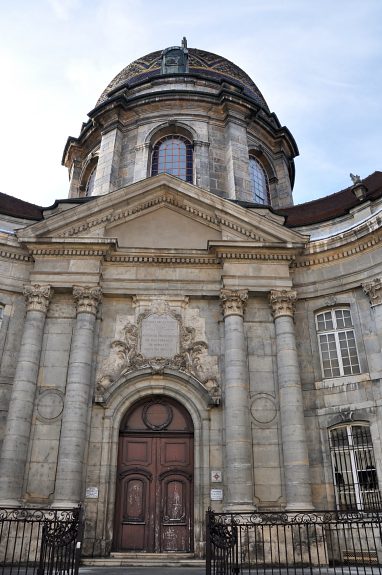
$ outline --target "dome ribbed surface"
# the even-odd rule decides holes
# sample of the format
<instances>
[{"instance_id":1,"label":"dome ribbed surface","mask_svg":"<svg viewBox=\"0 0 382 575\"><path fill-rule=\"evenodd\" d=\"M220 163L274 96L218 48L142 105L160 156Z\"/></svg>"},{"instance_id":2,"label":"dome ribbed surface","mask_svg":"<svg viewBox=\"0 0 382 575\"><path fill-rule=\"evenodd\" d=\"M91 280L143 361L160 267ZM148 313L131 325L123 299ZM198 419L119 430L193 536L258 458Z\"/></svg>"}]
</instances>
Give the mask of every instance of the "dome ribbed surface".
<instances>
[{"instance_id":1,"label":"dome ribbed surface","mask_svg":"<svg viewBox=\"0 0 382 575\"><path fill-rule=\"evenodd\" d=\"M189 60L189 74L195 74L203 76L207 79L230 81L240 86L243 90L244 94L256 101L257 104L268 110L266 102L260 91L248 75L236 65L228 60L218 55L205 51L193 48L188 48ZM125 68L111 81L98 100L97 106L106 101L110 92L127 83L130 87L138 83L156 76L160 76L161 66L161 57L162 51L155 51L134 61Z\"/></svg>"}]
</instances>

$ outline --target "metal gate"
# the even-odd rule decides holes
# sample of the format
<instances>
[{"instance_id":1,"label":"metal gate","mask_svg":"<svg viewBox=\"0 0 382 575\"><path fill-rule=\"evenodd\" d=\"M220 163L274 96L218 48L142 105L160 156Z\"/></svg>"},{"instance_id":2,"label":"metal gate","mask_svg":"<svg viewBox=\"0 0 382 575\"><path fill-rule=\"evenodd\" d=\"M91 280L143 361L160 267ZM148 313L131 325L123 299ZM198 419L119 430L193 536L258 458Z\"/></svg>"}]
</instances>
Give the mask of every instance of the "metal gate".
<instances>
[{"instance_id":1,"label":"metal gate","mask_svg":"<svg viewBox=\"0 0 382 575\"><path fill-rule=\"evenodd\" d=\"M382 575L382 554L381 535L382 511L364 512L350 512L328 511L310 513L306 512L263 512L236 514L219 513L208 510L206 520L206 575L227 575L259 573L264 574L268 569L272 575L287 574L318 574L327 573L335 575L365 574Z\"/></svg>"},{"instance_id":2,"label":"metal gate","mask_svg":"<svg viewBox=\"0 0 382 575\"><path fill-rule=\"evenodd\" d=\"M13 573L29 575L56 575L65 573L67 575L77 575L79 564L83 531L83 511L81 507L69 509L8 508L0 508L0 575L9 575Z\"/></svg>"}]
</instances>

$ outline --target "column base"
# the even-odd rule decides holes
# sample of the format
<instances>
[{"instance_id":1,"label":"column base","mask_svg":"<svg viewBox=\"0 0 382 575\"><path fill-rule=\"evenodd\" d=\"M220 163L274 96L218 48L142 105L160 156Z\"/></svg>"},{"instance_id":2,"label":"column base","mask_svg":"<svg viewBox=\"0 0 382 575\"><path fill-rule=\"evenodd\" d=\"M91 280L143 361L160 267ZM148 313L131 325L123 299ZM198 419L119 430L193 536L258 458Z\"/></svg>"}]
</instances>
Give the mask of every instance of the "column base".
<instances>
[{"instance_id":1,"label":"column base","mask_svg":"<svg viewBox=\"0 0 382 575\"><path fill-rule=\"evenodd\" d=\"M285 509L286 512L290 512L307 511L307 512L314 511L314 506L310 503L303 502L299 503L298 502L296 503L287 504L287 505Z\"/></svg>"},{"instance_id":2,"label":"column base","mask_svg":"<svg viewBox=\"0 0 382 575\"><path fill-rule=\"evenodd\" d=\"M23 504L20 500L12 499L0 499L0 507L16 507L18 508L23 506Z\"/></svg>"},{"instance_id":3,"label":"column base","mask_svg":"<svg viewBox=\"0 0 382 575\"><path fill-rule=\"evenodd\" d=\"M223 511L226 513L240 513L255 512L257 509L255 505L254 504L244 503L231 503L224 506L223 507Z\"/></svg>"},{"instance_id":4,"label":"column base","mask_svg":"<svg viewBox=\"0 0 382 575\"><path fill-rule=\"evenodd\" d=\"M61 509L65 508L69 508L71 509L79 506L80 504L80 502L68 501L65 500L61 501L54 501L51 506L52 508Z\"/></svg>"}]
</instances>

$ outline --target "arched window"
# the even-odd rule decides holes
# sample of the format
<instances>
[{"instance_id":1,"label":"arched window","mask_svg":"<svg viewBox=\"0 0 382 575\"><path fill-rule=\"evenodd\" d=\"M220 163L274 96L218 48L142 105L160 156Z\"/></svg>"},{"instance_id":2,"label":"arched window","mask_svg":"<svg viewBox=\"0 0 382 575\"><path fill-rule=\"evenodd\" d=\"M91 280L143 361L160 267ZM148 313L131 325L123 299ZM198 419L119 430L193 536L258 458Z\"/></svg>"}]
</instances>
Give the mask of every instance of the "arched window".
<instances>
[{"instance_id":1,"label":"arched window","mask_svg":"<svg viewBox=\"0 0 382 575\"><path fill-rule=\"evenodd\" d=\"M95 165L90 173L86 183L85 194L87 197L92 195L94 190L95 179L96 173L97 164L95 164Z\"/></svg>"},{"instance_id":2,"label":"arched window","mask_svg":"<svg viewBox=\"0 0 382 575\"><path fill-rule=\"evenodd\" d=\"M259 203L265 205L270 205L269 185L268 178L266 173L262 165L255 156L249 156L249 168L251 187L253 202Z\"/></svg>"},{"instance_id":3,"label":"arched window","mask_svg":"<svg viewBox=\"0 0 382 575\"><path fill-rule=\"evenodd\" d=\"M322 369L324 378L331 378L360 373L360 368L355 337L350 310L349 308L334 308L316 314L316 326L320 351Z\"/></svg>"},{"instance_id":4,"label":"arched window","mask_svg":"<svg viewBox=\"0 0 382 575\"><path fill-rule=\"evenodd\" d=\"M369 425L362 423L353 423L336 427L329 430L330 448L337 508L341 510L361 510L380 509L381 503L381 496L379 488L371 435Z\"/></svg>"},{"instance_id":5,"label":"arched window","mask_svg":"<svg viewBox=\"0 0 382 575\"><path fill-rule=\"evenodd\" d=\"M188 182L192 183L193 179L193 155L191 142L182 136L178 135L171 135L163 138L156 142L153 149L152 160L152 166L151 175L153 176L162 173L167 173L178 177Z\"/></svg>"}]
</instances>

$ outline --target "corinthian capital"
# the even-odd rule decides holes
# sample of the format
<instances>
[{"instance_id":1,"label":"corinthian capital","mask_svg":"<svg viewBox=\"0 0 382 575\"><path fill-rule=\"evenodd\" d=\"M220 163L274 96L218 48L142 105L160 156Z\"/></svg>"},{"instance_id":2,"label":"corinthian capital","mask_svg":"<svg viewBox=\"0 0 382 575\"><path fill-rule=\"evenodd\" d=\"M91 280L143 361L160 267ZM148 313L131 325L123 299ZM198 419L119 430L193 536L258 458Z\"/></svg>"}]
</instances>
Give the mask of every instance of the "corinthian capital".
<instances>
[{"instance_id":1,"label":"corinthian capital","mask_svg":"<svg viewBox=\"0 0 382 575\"><path fill-rule=\"evenodd\" d=\"M363 289L366 295L368 295L370 301L370 305L373 307L377 305L382 304L382 282L381 278L376 278L371 281L362 284Z\"/></svg>"},{"instance_id":2,"label":"corinthian capital","mask_svg":"<svg viewBox=\"0 0 382 575\"><path fill-rule=\"evenodd\" d=\"M102 291L100 287L91 287L73 286L73 297L76 303L77 313L90 313L94 315L96 314L98 305L101 301Z\"/></svg>"},{"instance_id":3,"label":"corinthian capital","mask_svg":"<svg viewBox=\"0 0 382 575\"><path fill-rule=\"evenodd\" d=\"M272 310L273 317L275 318L282 316L289 316L293 317L294 313L295 305L297 298L297 294L295 290L289 290L286 289L282 290L271 290L269 297L269 299Z\"/></svg>"},{"instance_id":4,"label":"corinthian capital","mask_svg":"<svg viewBox=\"0 0 382 575\"><path fill-rule=\"evenodd\" d=\"M33 310L34 311L40 311L46 314L48 309L50 300L53 294L53 291L49 285L29 284L31 285L25 285L24 288L23 293L26 300L27 311Z\"/></svg>"},{"instance_id":5,"label":"corinthian capital","mask_svg":"<svg viewBox=\"0 0 382 575\"><path fill-rule=\"evenodd\" d=\"M222 289L220 293L221 304L223 309L223 313L224 317L231 315L238 315L243 316L248 297L248 290L242 289L243 290L238 290Z\"/></svg>"}]
</instances>

